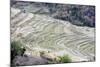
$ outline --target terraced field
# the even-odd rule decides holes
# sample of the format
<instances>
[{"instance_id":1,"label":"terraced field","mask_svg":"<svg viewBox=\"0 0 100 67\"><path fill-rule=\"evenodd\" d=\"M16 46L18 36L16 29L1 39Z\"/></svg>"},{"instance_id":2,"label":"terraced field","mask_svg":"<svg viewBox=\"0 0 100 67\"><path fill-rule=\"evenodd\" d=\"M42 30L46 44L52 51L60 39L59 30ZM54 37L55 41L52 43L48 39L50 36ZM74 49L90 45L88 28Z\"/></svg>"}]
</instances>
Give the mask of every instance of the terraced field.
<instances>
[{"instance_id":1,"label":"terraced field","mask_svg":"<svg viewBox=\"0 0 100 67\"><path fill-rule=\"evenodd\" d=\"M41 14L25 13L24 12L20 10L15 8L11 8L11 41L15 41L14 40L22 42L24 44L23 46L27 48L27 53L31 54L32 56L35 50L36 51L49 51L56 54L57 56L61 56L62 55L67 54L72 58L72 62L87 61L94 61L95 59L94 60L95 54L95 35L94 37L95 30L94 28L86 27L77 26L73 25L67 21L63 21L58 19L55 19L46 15Z\"/></svg>"}]
</instances>

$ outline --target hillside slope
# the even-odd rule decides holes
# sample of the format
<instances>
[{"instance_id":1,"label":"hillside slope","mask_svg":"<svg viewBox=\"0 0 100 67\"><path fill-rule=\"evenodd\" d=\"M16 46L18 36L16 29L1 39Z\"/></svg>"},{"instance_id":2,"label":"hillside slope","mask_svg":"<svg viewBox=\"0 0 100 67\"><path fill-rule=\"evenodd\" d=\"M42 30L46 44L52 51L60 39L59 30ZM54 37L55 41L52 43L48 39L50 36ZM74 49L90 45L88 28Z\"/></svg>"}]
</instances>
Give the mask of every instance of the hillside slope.
<instances>
[{"instance_id":1,"label":"hillside slope","mask_svg":"<svg viewBox=\"0 0 100 67\"><path fill-rule=\"evenodd\" d=\"M27 2L21 1L23 2L19 1L15 1L11 3L11 5L12 7L17 8L25 12L29 12L33 13L37 14L35 13L40 14L45 14L50 16L56 19L68 21L73 24L75 25L82 26L95 27L95 6L91 5L80 5L70 4L52 3L38 2Z\"/></svg>"},{"instance_id":2,"label":"hillside slope","mask_svg":"<svg viewBox=\"0 0 100 67\"><path fill-rule=\"evenodd\" d=\"M32 55L33 56L37 56L39 55L39 51L50 51L53 55L53 53L57 55L57 56L61 56L65 54L69 55L72 59L72 62L87 61L94 61L95 53L95 37L94 35L95 29L90 27L85 27L73 25L67 21L63 21L58 19L55 19L46 15L40 14L29 13L25 13L19 9L13 8L11 8L11 41L19 41L24 44L23 46L27 49L26 54Z\"/></svg>"}]
</instances>

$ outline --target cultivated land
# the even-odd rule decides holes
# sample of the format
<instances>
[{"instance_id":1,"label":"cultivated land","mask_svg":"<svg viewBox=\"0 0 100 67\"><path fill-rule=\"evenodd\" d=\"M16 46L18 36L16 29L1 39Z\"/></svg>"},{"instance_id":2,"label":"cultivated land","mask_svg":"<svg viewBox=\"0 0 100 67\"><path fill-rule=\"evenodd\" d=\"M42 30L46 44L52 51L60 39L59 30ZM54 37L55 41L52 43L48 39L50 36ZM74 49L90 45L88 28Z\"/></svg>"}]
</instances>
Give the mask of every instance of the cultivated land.
<instances>
[{"instance_id":1,"label":"cultivated land","mask_svg":"<svg viewBox=\"0 0 100 67\"><path fill-rule=\"evenodd\" d=\"M58 57L59 56L68 55L72 60L72 62L89 61L94 61L95 55L95 35L94 37L95 28L78 26L71 24L70 22L57 19L55 19L47 15L42 14L26 13L25 13L19 9L15 8L11 8L11 42L14 41L20 41L26 49L26 50L25 54L28 55L35 57L39 57L35 60L30 60L35 62L33 62L33 64L37 63L34 61L38 60L42 64L46 64L40 61L44 61L44 62L48 60L45 60L43 58L47 58L53 59ZM43 51L45 54L42 56L39 54ZM40 59L38 58L42 58L42 59Z\"/></svg>"}]
</instances>

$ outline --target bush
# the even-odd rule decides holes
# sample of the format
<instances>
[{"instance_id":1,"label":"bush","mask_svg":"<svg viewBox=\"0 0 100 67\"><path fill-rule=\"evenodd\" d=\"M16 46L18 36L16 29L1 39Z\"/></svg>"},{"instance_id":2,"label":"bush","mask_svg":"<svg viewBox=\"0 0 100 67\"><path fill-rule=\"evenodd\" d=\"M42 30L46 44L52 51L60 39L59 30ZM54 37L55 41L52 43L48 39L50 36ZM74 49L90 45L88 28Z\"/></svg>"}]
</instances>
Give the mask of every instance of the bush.
<instances>
[{"instance_id":1,"label":"bush","mask_svg":"<svg viewBox=\"0 0 100 67\"><path fill-rule=\"evenodd\" d=\"M63 63L70 63L72 61L70 57L67 55L63 55L65 56L59 57L60 58L60 62Z\"/></svg>"},{"instance_id":2,"label":"bush","mask_svg":"<svg viewBox=\"0 0 100 67\"><path fill-rule=\"evenodd\" d=\"M22 48L22 44L18 41L15 41L11 42L11 64L13 60L16 56L20 55L21 57L24 53L26 49L24 48Z\"/></svg>"}]
</instances>

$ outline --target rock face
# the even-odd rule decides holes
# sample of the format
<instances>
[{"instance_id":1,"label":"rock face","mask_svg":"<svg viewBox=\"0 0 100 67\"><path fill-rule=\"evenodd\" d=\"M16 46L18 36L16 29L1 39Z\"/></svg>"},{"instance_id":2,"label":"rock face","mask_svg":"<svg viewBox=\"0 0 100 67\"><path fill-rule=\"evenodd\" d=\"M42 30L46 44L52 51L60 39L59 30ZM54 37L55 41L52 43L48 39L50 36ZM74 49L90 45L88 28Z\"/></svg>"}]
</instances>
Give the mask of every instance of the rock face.
<instances>
[{"instance_id":1,"label":"rock face","mask_svg":"<svg viewBox=\"0 0 100 67\"><path fill-rule=\"evenodd\" d=\"M72 25L70 22L57 19L55 19L51 17L48 15L35 13L25 12L19 9L11 7L11 41L15 41L13 40L19 41L25 45L22 45L26 48L28 53L26 54L32 55L32 56L36 54L39 55L37 52L35 54L34 51L51 51L49 52L53 53L58 56L63 56L61 55L67 54L72 58L72 62L76 62L89 61L94 61L95 53L95 37L94 32L95 34L95 28L88 27L84 27L80 26ZM43 55L45 58L49 58L49 56L53 58L56 56L54 56L45 54ZM32 65L37 63L37 62L32 63L33 64ZM24 57L18 57L21 58L26 58ZM29 62L34 60L31 59ZM34 58L40 60L42 59ZM26 64L28 65L31 65L31 62L30 64ZM43 63L44 65L44 62Z\"/></svg>"}]
</instances>

